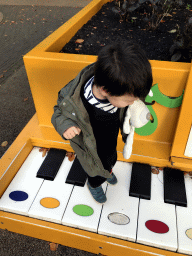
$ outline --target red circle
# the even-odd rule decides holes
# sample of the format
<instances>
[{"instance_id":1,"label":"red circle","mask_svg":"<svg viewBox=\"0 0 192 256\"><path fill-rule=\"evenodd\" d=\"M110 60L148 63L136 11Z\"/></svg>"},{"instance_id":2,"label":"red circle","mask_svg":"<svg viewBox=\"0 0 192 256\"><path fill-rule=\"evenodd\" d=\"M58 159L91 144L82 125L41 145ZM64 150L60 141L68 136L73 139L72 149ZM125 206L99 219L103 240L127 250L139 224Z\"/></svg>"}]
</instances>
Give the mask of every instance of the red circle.
<instances>
[{"instance_id":1,"label":"red circle","mask_svg":"<svg viewBox=\"0 0 192 256\"><path fill-rule=\"evenodd\" d=\"M162 233L167 233L169 231L169 227L164 223L160 221L156 220L148 220L145 224L146 227L151 231L157 233L164 234Z\"/></svg>"}]
</instances>

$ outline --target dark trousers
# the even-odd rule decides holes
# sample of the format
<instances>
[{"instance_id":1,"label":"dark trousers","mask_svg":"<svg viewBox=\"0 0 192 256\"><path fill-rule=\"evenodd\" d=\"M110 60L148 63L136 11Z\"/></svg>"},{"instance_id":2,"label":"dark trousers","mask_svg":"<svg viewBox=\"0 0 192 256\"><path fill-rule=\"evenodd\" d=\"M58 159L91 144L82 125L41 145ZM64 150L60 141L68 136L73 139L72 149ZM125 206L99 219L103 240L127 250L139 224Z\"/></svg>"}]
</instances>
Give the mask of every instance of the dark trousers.
<instances>
[{"instance_id":1,"label":"dark trousers","mask_svg":"<svg viewBox=\"0 0 192 256\"><path fill-rule=\"evenodd\" d=\"M104 182L108 179L100 176L98 176L92 177L88 176L88 181L91 187L94 188L98 187L104 183ZM108 171L111 173L112 173L112 170Z\"/></svg>"},{"instance_id":2,"label":"dark trousers","mask_svg":"<svg viewBox=\"0 0 192 256\"><path fill-rule=\"evenodd\" d=\"M111 157L105 157L103 160L104 163L103 164L104 168L109 171L110 175L112 173L112 169L115 164L117 160L117 152L115 151L114 153L109 156ZM97 176L91 177L87 175L89 183L93 189L94 188L99 187L101 185L108 179L101 176Z\"/></svg>"}]
</instances>

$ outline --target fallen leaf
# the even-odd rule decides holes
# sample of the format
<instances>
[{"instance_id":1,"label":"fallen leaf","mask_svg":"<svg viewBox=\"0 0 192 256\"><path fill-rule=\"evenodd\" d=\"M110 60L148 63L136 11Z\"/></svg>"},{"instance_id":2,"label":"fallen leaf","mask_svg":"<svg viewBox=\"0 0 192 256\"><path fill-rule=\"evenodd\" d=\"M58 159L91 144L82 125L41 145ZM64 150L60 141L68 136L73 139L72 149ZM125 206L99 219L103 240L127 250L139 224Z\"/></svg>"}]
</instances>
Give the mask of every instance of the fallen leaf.
<instances>
[{"instance_id":1,"label":"fallen leaf","mask_svg":"<svg viewBox=\"0 0 192 256\"><path fill-rule=\"evenodd\" d=\"M72 162L75 158L75 153L71 152L67 152L66 155L67 156L69 161Z\"/></svg>"},{"instance_id":2,"label":"fallen leaf","mask_svg":"<svg viewBox=\"0 0 192 256\"><path fill-rule=\"evenodd\" d=\"M172 33L174 33L178 30L174 29L170 31L167 32Z\"/></svg>"},{"instance_id":3,"label":"fallen leaf","mask_svg":"<svg viewBox=\"0 0 192 256\"><path fill-rule=\"evenodd\" d=\"M172 17L174 16L168 13L166 14L165 15L165 16Z\"/></svg>"},{"instance_id":4,"label":"fallen leaf","mask_svg":"<svg viewBox=\"0 0 192 256\"><path fill-rule=\"evenodd\" d=\"M159 174L159 171L157 167L151 166L151 172L154 174Z\"/></svg>"},{"instance_id":5,"label":"fallen leaf","mask_svg":"<svg viewBox=\"0 0 192 256\"><path fill-rule=\"evenodd\" d=\"M97 27L92 27L95 29L97 29Z\"/></svg>"},{"instance_id":6,"label":"fallen leaf","mask_svg":"<svg viewBox=\"0 0 192 256\"><path fill-rule=\"evenodd\" d=\"M45 157L46 153L51 149L45 148L41 148L40 147L39 152L42 152L42 157Z\"/></svg>"},{"instance_id":7,"label":"fallen leaf","mask_svg":"<svg viewBox=\"0 0 192 256\"><path fill-rule=\"evenodd\" d=\"M79 44L84 42L84 40L82 39L78 39L74 42L76 43L80 43Z\"/></svg>"},{"instance_id":8,"label":"fallen leaf","mask_svg":"<svg viewBox=\"0 0 192 256\"><path fill-rule=\"evenodd\" d=\"M2 72L7 72L7 70L6 70Z\"/></svg>"},{"instance_id":9,"label":"fallen leaf","mask_svg":"<svg viewBox=\"0 0 192 256\"><path fill-rule=\"evenodd\" d=\"M81 50L79 48L75 48L76 52L77 51Z\"/></svg>"},{"instance_id":10,"label":"fallen leaf","mask_svg":"<svg viewBox=\"0 0 192 256\"><path fill-rule=\"evenodd\" d=\"M28 100L28 97L24 99L24 102Z\"/></svg>"},{"instance_id":11,"label":"fallen leaf","mask_svg":"<svg viewBox=\"0 0 192 256\"><path fill-rule=\"evenodd\" d=\"M58 244L52 243L50 243L50 250L52 251L56 251L58 247Z\"/></svg>"},{"instance_id":12,"label":"fallen leaf","mask_svg":"<svg viewBox=\"0 0 192 256\"><path fill-rule=\"evenodd\" d=\"M1 145L2 147L6 147L8 144L7 140L6 142L5 140Z\"/></svg>"},{"instance_id":13,"label":"fallen leaf","mask_svg":"<svg viewBox=\"0 0 192 256\"><path fill-rule=\"evenodd\" d=\"M176 14L176 12L171 13L174 14Z\"/></svg>"},{"instance_id":14,"label":"fallen leaf","mask_svg":"<svg viewBox=\"0 0 192 256\"><path fill-rule=\"evenodd\" d=\"M3 78L4 76L5 75L1 75L0 78Z\"/></svg>"},{"instance_id":15,"label":"fallen leaf","mask_svg":"<svg viewBox=\"0 0 192 256\"><path fill-rule=\"evenodd\" d=\"M163 20L161 20L161 23L166 22Z\"/></svg>"}]
</instances>

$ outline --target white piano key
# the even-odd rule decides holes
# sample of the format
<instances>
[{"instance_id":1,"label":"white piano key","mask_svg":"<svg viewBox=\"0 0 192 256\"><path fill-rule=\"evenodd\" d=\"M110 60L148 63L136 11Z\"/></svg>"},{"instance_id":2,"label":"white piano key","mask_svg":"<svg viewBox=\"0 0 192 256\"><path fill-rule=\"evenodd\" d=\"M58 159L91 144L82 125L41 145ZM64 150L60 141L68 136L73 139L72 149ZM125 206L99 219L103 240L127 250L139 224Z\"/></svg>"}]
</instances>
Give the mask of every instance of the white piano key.
<instances>
[{"instance_id":1,"label":"white piano key","mask_svg":"<svg viewBox=\"0 0 192 256\"><path fill-rule=\"evenodd\" d=\"M192 255L192 209L192 180L189 175L185 175L185 184L187 199L187 207L176 206L177 219L178 233L178 244L179 244L178 248L178 252Z\"/></svg>"},{"instance_id":2,"label":"white piano key","mask_svg":"<svg viewBox=\"0 0 192 256\"><path fill-rule=\"evenodd\" d=\"M157 175L158 174L152 174L151 198L151 200L140 199L138 227L137 241L135 242L148 245L156 247L173 251L176 251L178 246L177 243L177 235L176 218L175 207L176 206L164 203L163 190L163 171L159 171L161 172ZM157 233L157 229L163 228L162 227L163 223L168 226L169 229L168 232L164 231L161 233ZM145 225L150 223L146 221L151 221L151 223L156 230L150 231ZM157 228L157 223L162 224Z\"/></svg>"},{"instance_id":3,"label":"white piano key","mask_svg":"<svg viewBox=\"0 0 192 256\"><path fill-rule=\"evenodd\" d=\"M36 178L36 174L38 170L43 162L45 158L46 157L42 157L42 152L38 152L40 148L36 147L35 146L26 159L14 178L4 193L0 200L0 209L6 211L20 214L24 215L28 215L28 211L41 186L43 182L43 179ZM9 196L12 191L22 191L28 194L28 198L26 200L22 201L16 201L12 200Z\"/></svg>"},{"instance_id":4,"label":"white piano key","mask_svg":"<svg viewBox=\"0 0 192 256\"><path fill-rule=\"evenodd\" d=\"M44 180L44 182L41 187L28 213L29 216L32 217L45 220L50 221L57 223L61 223L61 220L70 196L74 185L69 184L65 183L68 174L73 163L68 160L68 157L66 157L61 165L59 170L54 180L52 181L48 180ZM45 198L50 198L57 204L52 208L47 208L52 206L50 206L46 207L41 204L43 202L40 200L45 200Z\"/></svg>"},{"instance_id":5,"label":"white piano key","mask_svg":"<svg viewBox=\"0 0 192 256\"><path fill-rule=\"evenodd\" d=\"M100 217L103 204L97 203L93 198L87 186L87 180L86 183L84 187L74 186L73 192L72 193L68 204L62 220L62 224L69 226L78 228L90 231L96 233ZM89 216L81 216L77 214L73 211L73 207L77 206L78 205L84 205L89 207L93 209L93 214ZM102 186L105 194L107 186L105 182Z\"/></svg>"},{"instance_id":6,"label":"white piano key","mask_svg":"<svg viewBox=\"0 0 192 256\"><path fill-rule=\"evenodd\" d=\"M113 171L117 178L119 182L115 185L108 185L106 194L107 200L103 207L102 213L98 230L99 234L107 235L135 242L136 238L138 211L139 198L129 196L130 179L131 179L132 164L124 162L120 162L118 161L114 167ZM109 214L113 213L120 213L120 219L122 213L123 215L122 217L124 222L126 223L119 225L112 222L108 219ZM130 222L128 223L126 222L126 218Z\"/></svg>"},{"instance_id":7,"label":"white piano key","mask_svg":"<svg viewBox=\"0 0 192 256\"><path fill-rule=\"evenodd\" d=\"M192 126L190 132L188 139L185 151L184 155L188 157L192 157Z\"/></svg>"}]
</instances>

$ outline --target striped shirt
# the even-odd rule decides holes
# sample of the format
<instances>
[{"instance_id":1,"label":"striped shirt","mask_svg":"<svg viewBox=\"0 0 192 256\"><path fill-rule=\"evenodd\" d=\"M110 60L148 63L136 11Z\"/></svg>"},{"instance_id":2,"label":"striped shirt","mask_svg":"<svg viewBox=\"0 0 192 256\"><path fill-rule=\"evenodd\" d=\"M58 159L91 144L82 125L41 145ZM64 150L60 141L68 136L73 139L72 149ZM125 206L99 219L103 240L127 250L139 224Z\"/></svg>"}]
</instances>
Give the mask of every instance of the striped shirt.
<instances>
[{"instance_id":1,"label":"striped shirt","mask_svg":"<svg viewBox=\"0 0 192 256\"><path fill-rule=\"evenodd\" d=\"M106 99L102 100L95 97L92 90L94 79L94 75L93 77L89 79L87 83L85 84L84 91L84 96L89 103L94 106L100 109L109 113L114 113L116 112L118 108L114 106Z\"/></svg>"}]
</instances>

